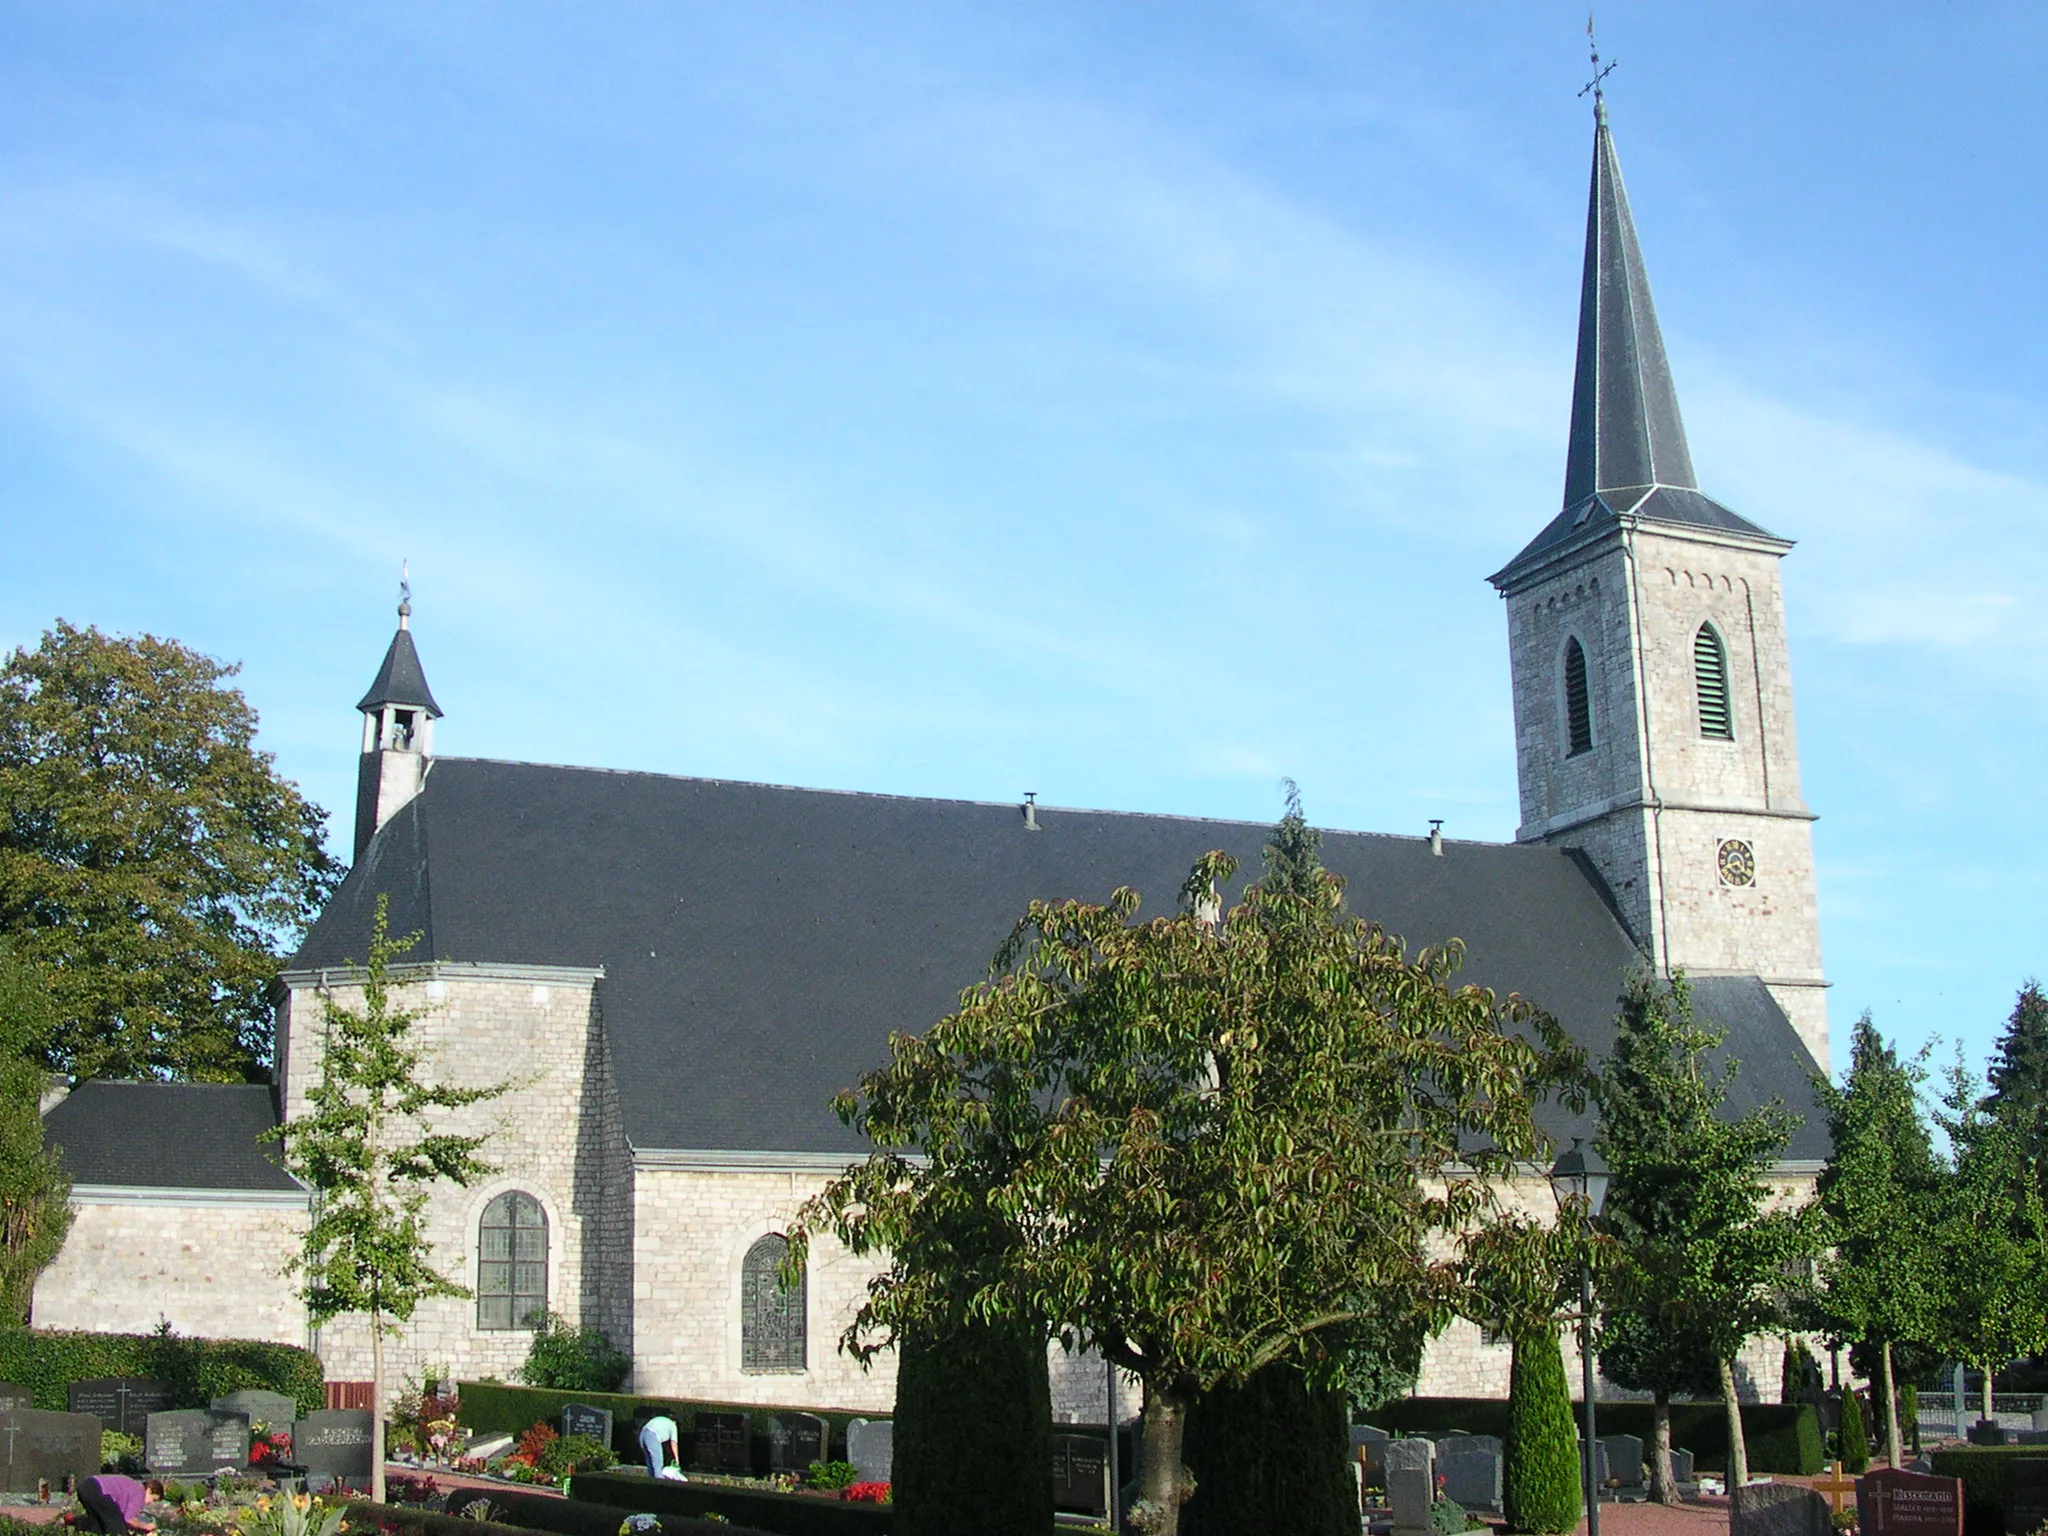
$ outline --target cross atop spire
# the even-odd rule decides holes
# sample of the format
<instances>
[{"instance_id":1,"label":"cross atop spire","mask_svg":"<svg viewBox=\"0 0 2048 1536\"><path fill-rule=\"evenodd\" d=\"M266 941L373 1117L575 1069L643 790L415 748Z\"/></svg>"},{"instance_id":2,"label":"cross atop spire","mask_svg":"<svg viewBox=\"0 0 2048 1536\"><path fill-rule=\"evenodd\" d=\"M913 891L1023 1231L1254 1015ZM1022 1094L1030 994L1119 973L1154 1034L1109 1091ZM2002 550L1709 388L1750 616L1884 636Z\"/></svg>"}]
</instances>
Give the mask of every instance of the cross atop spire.
<instances>
[{"instance_id":1,"label":"cross atop spire","mask_svg":"<svg viewBox=\"0 0 2048 1536\"><path fill-rule=\"evenodd\" d=\"M1605 114L1603 82L1618 66L1619 60L1611 61L1602 67L1595 34L1593 13L1588 12L1587 31L1593 73L1592 77L1578 93L1581 98L1591 91L1594 98L1596 123L1605 124Z\"/></svg>"}]
</instances>

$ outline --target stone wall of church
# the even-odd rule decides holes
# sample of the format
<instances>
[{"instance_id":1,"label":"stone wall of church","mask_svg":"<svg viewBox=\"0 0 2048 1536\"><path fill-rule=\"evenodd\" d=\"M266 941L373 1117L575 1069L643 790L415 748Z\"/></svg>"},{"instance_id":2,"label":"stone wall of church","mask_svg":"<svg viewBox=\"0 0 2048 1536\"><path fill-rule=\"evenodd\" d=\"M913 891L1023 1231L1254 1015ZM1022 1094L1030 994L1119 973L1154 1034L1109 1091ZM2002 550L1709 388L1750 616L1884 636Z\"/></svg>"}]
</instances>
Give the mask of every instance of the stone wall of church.
<instances>
[{"instance_id":1,"label":"stone wall of church","mask_svg":"<svg viewBox=\"0 0 2048 1536\"><path fill-rule=\"evenodd\" d=\"M296 1251L307 1221L304 1207L169 1199L154 1201L73 1199L74 1222L61 1253L35 1285L31 1319L37 1327L146 1334L166 1318L180 1334L258 1339L296 1345L308 1344L305 1313L281 1267Z\"/></svg>"},{"instance_id":2,"label":"stone wall of church","mask_svg":"<svg viewBox=\"0 0 2048 1536\"><path fill-rule=\"evenodd\" d=\"M864 1299L867 1282L883 1266L855 1256L827 1237L813 1242L806 1283L806 1367L801 1371L751 1372L742 1365L741 1268L747 1252L764 1235L786 1233L802 1202L823 1187L829 1175L821 1171L641 1167L636 1173L633 1219L633 1390L697 1400L848 1409L887 1416L894 1403L895 1360L885 1352L866 1370L839 1349L839 1338Z\"/></svg>"},{"instance_id":3,"label":"stone wall of church","mask_svg":"<svg viewBox=\"0 0 2048 1536\"><path fill-rule=\"evenodd\" d=\"M512 1190L537 1199L548 1221L547 1307L575 1323L594 1323L622 1344L633 1328L630 1278L631 1178L592 973L448 966L423 969L395 990L395 1003L422 1014L416 1032L439 1080L462 1087L513 1086L499 1099L445 1113L436 1128L489 1137L482 1153L496 1171L469 1190L436 1189L426 1226L439 1270L472 1291L477 1285L479 1224L490 1201ZM474 1299L424 1301L403 1334L387 1346L387 1381L446 1367L460 1377L512 1377L530 1348L530 1331L481 1329ZM293 981L284 1019L287 1117L299 1116L318 1071L319 1001L314 980ZM369 1332L361 1319L343 1318L323 1327L317 1341L331 1379L370 1378ZM337 986L336 1000L351 1007L360 1001L354 988Z\"/></svg>"}]
</instances>

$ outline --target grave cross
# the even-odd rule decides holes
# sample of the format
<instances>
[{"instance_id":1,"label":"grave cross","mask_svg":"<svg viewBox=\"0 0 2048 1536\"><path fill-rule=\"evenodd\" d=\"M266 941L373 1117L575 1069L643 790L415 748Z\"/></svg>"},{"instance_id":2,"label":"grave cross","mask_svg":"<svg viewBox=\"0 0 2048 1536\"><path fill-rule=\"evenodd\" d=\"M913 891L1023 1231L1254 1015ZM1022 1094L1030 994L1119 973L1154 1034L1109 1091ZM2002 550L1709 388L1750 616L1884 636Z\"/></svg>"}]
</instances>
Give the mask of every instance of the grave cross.
<instances>
[{"instance_id":1,"label":"grave cross","mask_svg":"<svg viewBox=\"0 0 2048 1536\"><path fill-rule=\"evenodd\" d=\"M17 1424L11 1422L6 1425L5 1431L7 1438L7 1453L6 1464L11 1467L14 1461L14 1454L15 1442L19 1427Z\"/></svg>"},{"instance_id":2,"label":"grave cross","mask_svg":"<svg viewBox=\"0 0 2048 1536\"><path fill-rule=\"evenodd\" d=\"M1825 1479L1817 1479L1812 1485L1814 1491L1825 1494L1829 1499L1831 1511L1838 1516L1842 1512L1844 1495L1854 1496L1857 1485L1854 1479L1844 1477L1841 1461L1837 1460L1830 1463L1829 1476Z\"/></svg>"}]
</instances>

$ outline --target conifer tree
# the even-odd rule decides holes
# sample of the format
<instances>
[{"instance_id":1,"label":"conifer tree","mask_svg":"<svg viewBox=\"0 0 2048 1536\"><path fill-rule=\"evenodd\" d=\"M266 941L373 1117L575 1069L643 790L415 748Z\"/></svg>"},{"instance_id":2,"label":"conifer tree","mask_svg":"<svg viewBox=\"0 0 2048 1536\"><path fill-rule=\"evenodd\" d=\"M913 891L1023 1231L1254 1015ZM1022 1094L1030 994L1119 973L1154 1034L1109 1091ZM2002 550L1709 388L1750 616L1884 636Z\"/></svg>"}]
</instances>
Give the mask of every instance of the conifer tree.
<instances>
[{"instance_id":1,"label":"conifer tree","mask_svg":"<svg viewBox=\"0 0 2048 1536\"><path fill-rule=\"evenodd\" d=\"M2048 999L2035 979L2029 978L2022 986L1988 1069L1991 1112L2017 1132L2023 1150L2037 1168L2048 1175Z\"/></svg>"},{"instance_id":2,"label":"conifer tree","mask_svg":"<svg viewBox=\"0 0 2048 1536\"><path fill-rule=\"evenodd\" d=\"M394 939L388 932L388 897L378 896L357 1009L323 995L323 1044L319 1075L303 1111L270 1134L283 1144L286 1167L314 1191L314 1214L298 1256L290 1262L313 1327L344 1315L363 1315L369 1323L373 1365L372 1499L384 1501L384 1342L430 1297L467 1297L469 1290L432 1267L432 1245L422 1228L429 1188L438 1183L464 1188L494 1171L479 1155L487 1138L437 1129L437 1116L497 1098L512 1084L460 1088L436 1081L425 1049L412 1034L423 1015L394 1005L391 963L418 942L418 935Z\"/></svg>"},{"instance_id":3,"label":"conifer tree","mask_svg":"<svg viewBox=\"0 0 2048 1536\"><path fill-rule=\"evenodd\" d=\"M1859 1476L1869 1468L1870 1446L1865 1427L1860 1398L1853 1388L1845 1386L1842 1395L1840 1426L1840 1459L1845 1470Z\"/></svg>"},{"instance_id":4,"label":"conifer tree","mask_svg":"<svg viewBox=\"0 0 2048 1536\"><path fill-rule=\"evenodd\" d=\"M28 1324L35 1281L60 1251L73 1217L67 1200L71 1184L53 1152L45 1148L40 1105L46 1074L39 1057L54 1022L55 1007L37 969L0 940L0 1328Z\"/></svg>"},{"instance_id":5,"label":"conifer tree","mask_svg":"<svg viewBox=\"0 0 2048 1536\"><path fill-rule=\"evenodd\" d=\"M1654 1481L1669 1487L1670 1396L1717 1377L1729 1425L1731 1487L1747 1478L1747 1461L1733 1372L1733 1360L1749 1338L1783 1323L1785 1275L1816 1248L1816 1224L1808 1211L1772 1210L1765 1176L1789 1139L1793 1121L1780 1104L1767 1105L1738 1118L1722 1119L1725 1093L1739 1066L1732 1059L1713 1072L1706 1061L1723 1037L1695 1022L1687 979L1679 973L1667 983L1642 975L1631 978L1622 1001L1616 1045L1601 1072L1599 1146L1613 1173L1601 1226L1616 1242L1619 1256L1602 1277L1601 1361L1610 1379L1653 1392Z\"/></svg>"},{"instance_id":6,"label":"conifer tree","mask_svg":"<svg viewBox=\"0 0 2048 1536\"><path fill-rule=\"evenodd\" d=\"M1850 1068L1840 1090L1816 1077L1815 1093L1828 1115L1833 1149L1817 1183L1817 1202L1826 1223L1828 1250L1820 1261L1818 1307L1829 1336L1864 1342L1876 1357L1873 1385L1885 1455L1893 1467L1902 1463L1896 1392L1894 1348L1929 1337L1941 1283L1931 1238L1937 1226L1941 1174L1919 1098L1924 1056L1904 1062L1881 1036L1867 1011L1854 1026Z\"/></svg>"}]
</instances>

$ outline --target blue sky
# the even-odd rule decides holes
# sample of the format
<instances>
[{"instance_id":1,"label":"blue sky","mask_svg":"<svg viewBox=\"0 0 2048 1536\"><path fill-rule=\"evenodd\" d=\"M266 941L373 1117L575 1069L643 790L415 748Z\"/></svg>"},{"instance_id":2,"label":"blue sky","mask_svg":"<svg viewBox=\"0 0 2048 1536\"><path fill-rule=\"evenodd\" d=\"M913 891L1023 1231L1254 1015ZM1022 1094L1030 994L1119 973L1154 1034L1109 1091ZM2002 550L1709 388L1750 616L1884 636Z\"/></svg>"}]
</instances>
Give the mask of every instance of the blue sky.
<instances>
[{"instance_id":1,"label":"blue sky","mask_svg":"<svg viewBox=\"0 0 2048 1536\"><path fill-rule=\"evenodd\" d=\"M347 824L360 694L388 637L398 561L409 558L445 751L859 789L1269 820L1288 773L1324 825L1503 839L1516 824L1504 619L1485 580L1560 501L1590 134L1581 9L1563 4L1166 3L121 5L0 3L0 645L31 644L53 618L167 635L237 661L281 767ZM2048 450L2039 90L2048 18L2037 6L1860 4L1603 7L1614 125L1705 490L1798 544L1785 577L1836 1039L1865 1006L1888 1032L1988 1048L2022 978L2042 970Z\"/></svg>"}]
</instances>

